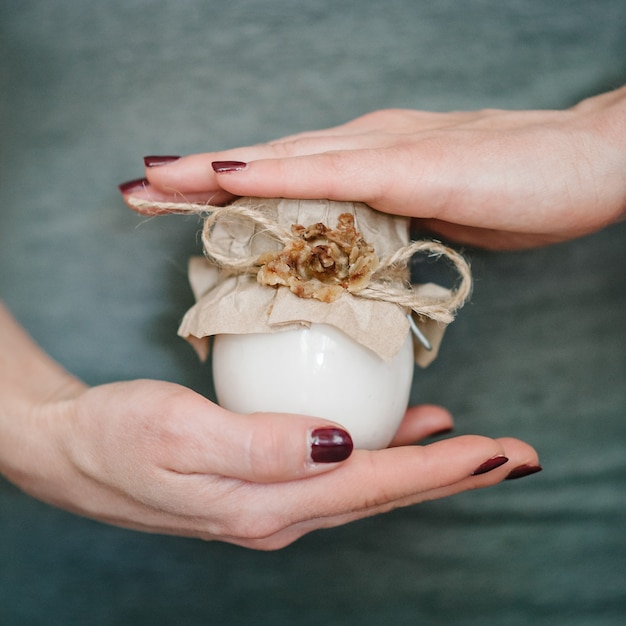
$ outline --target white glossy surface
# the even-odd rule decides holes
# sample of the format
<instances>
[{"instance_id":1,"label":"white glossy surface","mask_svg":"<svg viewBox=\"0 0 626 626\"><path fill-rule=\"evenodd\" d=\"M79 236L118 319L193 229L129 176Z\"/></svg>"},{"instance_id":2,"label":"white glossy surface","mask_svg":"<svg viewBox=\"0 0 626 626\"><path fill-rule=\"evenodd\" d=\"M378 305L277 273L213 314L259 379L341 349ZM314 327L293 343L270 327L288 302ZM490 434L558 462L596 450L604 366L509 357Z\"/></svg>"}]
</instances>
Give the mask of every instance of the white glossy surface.
<instances>
[{"instance_id":1,"label":"white glossy surface","mask_svg":"<svg viewBox=\"0 0 626 626\"><path fill-rule=\"evenodd\" d=\"M213 348L213 374L219 404L227 409L244 414L265 411L305 414L329 419L343 425L350 433L357 448L374 449L386 447L397 430L407 407L414 368L413 349L410 334L394 359L388 363L335 328L325 324L314 324L310 327L267 334L221 335L216 337Z\"/></svg>"}]
</instances>

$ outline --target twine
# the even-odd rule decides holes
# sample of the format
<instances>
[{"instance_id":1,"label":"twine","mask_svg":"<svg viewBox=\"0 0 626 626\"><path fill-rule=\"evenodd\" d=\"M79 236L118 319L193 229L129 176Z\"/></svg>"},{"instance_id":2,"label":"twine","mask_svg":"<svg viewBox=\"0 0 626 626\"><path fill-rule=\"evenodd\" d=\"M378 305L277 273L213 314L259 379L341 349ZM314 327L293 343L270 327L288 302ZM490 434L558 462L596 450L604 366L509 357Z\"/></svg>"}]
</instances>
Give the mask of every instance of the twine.
<instances>
[{"instance_id":1,"label":"twine","mask_svg":"<svg viewBox=\"0 0 626 626\"><path fill-rule=\"evenodd\" d=\"M411 310L417 315L447 324L454 320L454 314L467 300L471 294L472 280L469 264L461 254L436 240L413 241L380 260L367 286L355 292L351 292L353 296L371 300L390 302ZM256 275L261 267L258 261L259 255L234 257L220 250L211 237L213 229L219 220L227 218L237 218L259 228L259 232L270 236L284 246L297 240L293 233L251 206L239 204L220 207L203 204L167 202L157 202L130 197L126 199L133 208L165 213L174 212L200 215L204 217L202 240L205 256L221 268L236 274ZM419 293L407 279L402 287L398 286L398 277L408 274L407 267L412 257L417 253L433 258L444 258L452 264L460 279L456 287L449 291L449 296L433 298Z\"/></svg>"}]
</instances>

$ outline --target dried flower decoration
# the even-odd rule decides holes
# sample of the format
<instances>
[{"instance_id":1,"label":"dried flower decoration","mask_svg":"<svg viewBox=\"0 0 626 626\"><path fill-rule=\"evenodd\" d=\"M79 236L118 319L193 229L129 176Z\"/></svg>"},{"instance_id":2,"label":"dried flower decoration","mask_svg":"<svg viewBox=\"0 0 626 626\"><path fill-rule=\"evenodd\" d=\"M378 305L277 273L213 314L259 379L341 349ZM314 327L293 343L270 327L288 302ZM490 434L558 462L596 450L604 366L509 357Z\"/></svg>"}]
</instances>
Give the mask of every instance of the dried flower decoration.
<instances>
[{"instance_id":1,"label":"dried flower decoration","mask_svg":"<svg viewBox=\"0 0 626 626\"><path fill-rule=\"evenodd\" d=\"M357 292L368 286L371 276L378 266L379 261L373 246L366 242L355 227L353 214L344 213L338 216L337 226L334 230L320 222L306 227L299 224L292 225L291 230L294 239L287 242L281 251L264 253L258 258L259 270L256 277L259 284L270 286L286 286L296 295L303 298L312 298L329 303L335 301L344 291Z\"/></svg>"}]
</instances>

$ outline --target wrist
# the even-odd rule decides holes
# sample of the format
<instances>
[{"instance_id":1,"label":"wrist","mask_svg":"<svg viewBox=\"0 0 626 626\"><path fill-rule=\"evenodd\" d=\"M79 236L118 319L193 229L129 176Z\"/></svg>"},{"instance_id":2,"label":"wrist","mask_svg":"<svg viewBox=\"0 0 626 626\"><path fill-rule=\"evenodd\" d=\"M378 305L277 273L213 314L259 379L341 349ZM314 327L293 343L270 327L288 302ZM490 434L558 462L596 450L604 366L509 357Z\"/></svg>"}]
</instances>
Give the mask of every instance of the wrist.
<instances>
[{"instance_id":1,"label":"wrist","mask_svg":"<svg viewBox=\"0 0 626 626\"><path fill-rule=\"evenodd\" d=\"M27 334L0 301L0 343L3 347L0 353L0 409L5 409L6 405L15 401L22 405L36 404L73 397L80 389L84 389L84 384L70 374L59 364L44 352Z\"/></svg>"},{"instance_id":2,"label":"wrist","mask_svg":"<svg viewBox=\"0 0 626 626\"><path fill-rule=\"evenodd\" d=\"M606 217L606 225L623 220L626 216L626 85L616 90L583 100L572 109L588 140L586 147L589 161L599 165L598 196L605 203Z\"/></svg>"},{"instance_id":3,"label":"wrist","mask_svg":"<svg viewBox=\"0 0 626 626\"><path fill-rule=\"evenodd\" d=\"M50 454L55 445L53 432L55 424L64 412L60 408L67 405L67 401L81 393L86 388L82 382L70 374L37 346L0 303L0 344L4 347L0 353L0 472L17 485L30 492L28 485L49 466Z\"/></svg>"}]
</instances>

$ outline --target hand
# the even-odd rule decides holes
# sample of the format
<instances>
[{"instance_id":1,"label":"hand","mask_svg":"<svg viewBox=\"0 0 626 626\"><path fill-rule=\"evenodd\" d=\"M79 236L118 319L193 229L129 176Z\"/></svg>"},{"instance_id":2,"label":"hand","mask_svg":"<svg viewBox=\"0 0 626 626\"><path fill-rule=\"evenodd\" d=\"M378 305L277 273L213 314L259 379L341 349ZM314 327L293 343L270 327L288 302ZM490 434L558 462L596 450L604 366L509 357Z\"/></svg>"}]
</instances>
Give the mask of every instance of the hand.
<instances>
[{"instance_id":1,"label":"hand","mask_svg":"<svg viewBox=\"0 0 626 626\"><path fill-rule=\"evenodd\" d=\"M452 426L451 416L440 407L422 406L409 410L391 449L373 452L357 450L344 462L316 463L311 460L311 431L329 426L323 419L276 414L236 415L223 410L189 389L170 383L146 380L116 383L87 388L44 355L0 308L0 335L6 348L0 356L0 471L29 494L55 505L101 521L138 530L220 540L258 549L274 549L287 545L308 532L337 525L402 506L495 484L521 466L523 474L538 468L537 452L519 440L468 436L446 439L422 446L403 445Z\"/></svg>"},{"instance_id":2,"label":"hand","mask_svg":"<svg viewBox=\"0 0 626 626\"><path fill-rule=\"evenodd\" d=\"M278 548L317 528L333 526L401 506L500 482L515 465L538 464L534 450L519 441L467 436L444 440L421 447L398 447L376 452L357 451L343 464L312 464L307 446L308 432L324 423L310 418L267 414L244 416L230 414L184 387L155 381L132 381L87 389L72 399L38 407L27 437L38 437L37 455L29 461L36 463L36 475L22 485L34 495L55 505L105 522L139 530L221 540L259 549ZM450 421L446 412L435 407L420 407L410 413L405 428L426 436ZM480 476L471 475L484 461L505 454L510 460L501 468Z\"/></svg>"},{"instance_id":3,"label":"hand","mask_svg":"<svg viewBox=\"0 0 626 626\"><path fill-rule=\"evenodd\" d=\"M530 247L574 238L593 232L623 217L626 206L626 88L583 101L568 111L511 111L489 110L474 112L434 113L405 110L386 110L366 115L342 126L288 137L267 144L214 153L193 155L146 170L148 187L136 181L121 187L124 194L155 200L184 199L222 204L233 196L316 198L364 202L379 210L419 218L422 227L454 241L494 249ZM210 164L217 162L217 174Z\"/></svg>"}]
</instances>

